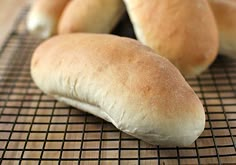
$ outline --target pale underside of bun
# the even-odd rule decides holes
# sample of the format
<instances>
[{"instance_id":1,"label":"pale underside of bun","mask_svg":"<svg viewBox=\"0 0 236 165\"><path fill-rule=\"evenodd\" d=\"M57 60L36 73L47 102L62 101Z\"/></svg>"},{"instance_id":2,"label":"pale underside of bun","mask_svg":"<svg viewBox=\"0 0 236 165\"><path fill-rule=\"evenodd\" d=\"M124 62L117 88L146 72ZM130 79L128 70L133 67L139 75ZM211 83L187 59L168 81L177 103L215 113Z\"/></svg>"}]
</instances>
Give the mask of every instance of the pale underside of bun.
<instances>
[{"instance_id":1,"label":"pale underside of bun","mask_svg":"<svg viewBox=\"0 0 236 165\"><path fill-rule=\"evenodd\" d=\"M95 105L79 101L79 100L59 96L55 96L53 97L59 101L72 106L79 109L94 115L112 123L115 127L130 135L138 138L143 140L144 141L154 145L160 145L173 146L171 145L186 146L191 145L195 139L192 138L195 136L199 136L199 131L194 131L186 135L173 136L171 135L168 136L164 135L165 136L152 132L141 131L140 132L138 124L137 126L132 128L124 129L125 126L121 126L122 118L122 117L118 120L120 121L115 121L106 111ZM132 120L132 117L129 119Z\"/></svg>"},{"instance_id":2,"label":"pale underside of bun","mask_svg":"<svg viewBox=\"0 0 236 165\"><path fill-rule=\"evenodd\" d=\"M142 43L150 47L158 54L165 57L171 61L181 72L184 76L193 75L197 75L206 70L216 57L218 48L218 32L214 18L209 6L205 0L155 0L148 2L145 0L124 0L132 23L137 37Z\"/></svg>"},{"instance_id":3,"label":"pale underside of bun","mask_svg":"<svg viewBox=\"0 0 236 165\"><path fill-rule=\"evenodd\" d=\"M219 53L225 55L236 58L236 1L234 0L208 0L211 7L213 11L217 23L220 36L220 46Z\"/></svg>"},{"instance_id":4,"label":"pale underside of bun","mask_svg":"<svg viewBox=\"0 0 236 165\"><path fill-rule=\"evenodd\" d=\"M131 39L111 35L93 34L74 34L72 35L63 35L55 37L45 42L37 48L33 56L31 64L31 74L36 85L46 93L53 96L59 100L84 111L102 118L114 124L118 129L152 144L185 146L194 142L204 129L205 123L205 116L203 107L199 99L177 69L167 60L157 55L150 49Z\"/></svg>"}]
</instances>

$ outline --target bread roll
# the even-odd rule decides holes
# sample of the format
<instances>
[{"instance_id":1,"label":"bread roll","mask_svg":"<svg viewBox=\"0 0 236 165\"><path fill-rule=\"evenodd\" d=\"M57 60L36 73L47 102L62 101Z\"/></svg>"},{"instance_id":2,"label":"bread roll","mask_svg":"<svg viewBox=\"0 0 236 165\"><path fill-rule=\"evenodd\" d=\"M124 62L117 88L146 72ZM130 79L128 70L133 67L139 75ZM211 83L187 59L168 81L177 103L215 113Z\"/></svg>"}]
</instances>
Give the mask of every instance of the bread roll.
<instances>
[{"instance_id":1,"label":"bread roll","mask_svg":"<svg viewBox=\"0 0 236 165\"><path fill-rule=\"evenodd\" d=\"M204 109L198 97L187 83L178 70L166 59L156 54L150 49L142 45L135 40L106 34L68 34L66 35L56 36L40 45L34 53L31 63L31 74L34 81L38 87L46 93L68 104L104 119L114 124L118 129L152 144L185 146L194 142L204 129L205 123Z\"/></svg>"},{"instance_id":2,"label":"bread roll","mask_svg":"<svg viewBox=\"0 0 236 165\"><path fill-rule=\"evenodd\" d=\"M221 54L228 55L228 56L236 58L236 0L209 0L211 7L215 16L218 27L220 39L220 46L219 53Z\"/></svg>"},{"instance_id":3,"label":"bread roll","mask_svg":"<svg viewBox=\"0 0 236 165\"><path fill-rule=\"evenodd\" d=\"M47 38L56 33L57 27L58 22L60 17L63 10L66 5L70 0L36 0L30 10L27 19L27 23L26 21L28 31L32 34L40 38L44 38L43 39Z\"/></svg>"},{"instance_id":4,"label":"bread roll","mask_svg":"<svg viewBox=\"0 0 236 165\"><path fill-rule=\"evenodd\" d=\"M216 57L218 48L218 32L214 17L206 0L154 0L150 1L142 0L124 0L127 7L127 10L134 28L137 38L144 44L154 49L155 52L167 58L186 76L199 74L205 70L213 62Z\"/></svg>"},{"instance_id":5,"label":"bread roll","mask_svg":"<svg viewBox=\"0 0 236 165\"><path fill-rule=\"evenodd\" d=\"M80 32L103 33L109 33L119 21L125 10L125 7L122 0L72 0L65 9L62 15L62 17L59 24L58 30L59 34L71 33L76 32Z\"/></svg>"}]
</instances>

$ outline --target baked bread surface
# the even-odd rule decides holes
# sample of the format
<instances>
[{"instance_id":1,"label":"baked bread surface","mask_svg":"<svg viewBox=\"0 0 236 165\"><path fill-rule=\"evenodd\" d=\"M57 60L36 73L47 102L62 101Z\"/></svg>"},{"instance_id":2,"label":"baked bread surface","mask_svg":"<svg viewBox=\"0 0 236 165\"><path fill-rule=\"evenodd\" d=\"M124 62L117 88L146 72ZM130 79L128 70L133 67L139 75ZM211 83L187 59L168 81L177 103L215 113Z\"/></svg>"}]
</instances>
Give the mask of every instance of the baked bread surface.
<instances>
[{"instance_id":1,"label":"baked bread surface","mask_svg":"<svg viewBox=\"0 0 236 165\"><path fill-rule=\"evenodd\" d=\"M203 107L199 99L180 73L168 60L154 53L151 49L132 39L110 35L100 34L84 34L70 34L53 37L39 46L34 53L31 64L31 74L36 85L46 93L68 104L102 118L112 123L119 129L129 134L152 144L185 146L194 142L204 129L205 123L205 116Z\"/></svg>"}]
</instances>

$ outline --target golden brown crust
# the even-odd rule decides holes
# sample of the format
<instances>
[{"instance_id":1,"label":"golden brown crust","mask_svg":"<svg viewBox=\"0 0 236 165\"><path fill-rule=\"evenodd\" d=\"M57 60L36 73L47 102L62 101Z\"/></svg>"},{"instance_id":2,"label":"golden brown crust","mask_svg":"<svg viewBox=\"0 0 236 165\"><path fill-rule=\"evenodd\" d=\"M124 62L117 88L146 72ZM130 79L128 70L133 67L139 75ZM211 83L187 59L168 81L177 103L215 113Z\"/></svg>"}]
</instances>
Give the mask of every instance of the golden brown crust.
<instances>
[{"instance_id":1,"label":"golden brown crust","mask_svg":"<svg viewBox=\"0 0 236 165\"><path fill-rule=\"evenodd\" d=\"M205 119L203 108L199 99L184 79L178 70L166 59L156 54L150 49L142 45L135 40L111 35L91 34L74 34L72 35L63 35L55 37L47 41L37 48L33 56L31 66L31 74L36 84L45 92L58 98L62 97L69 104L81 108L79 105L86 103L93 106L95 108L83 108L87 106L82 106L83 110L94 114L112 122L117 128L127 133L153 144L178 145L189 145L200 135L204 128Z\"/></svg>"},{"instance_id":2,"label":"golden brown crust","mask_svg":"<svg viewBox=\"0 0 236 165\"><path fill-rule=\"evenodd\" d=\"M211 7L215 16L218 27L219 32L220 36L220 53L226 55L236 58L236 0L208 0Z\"/></svg>"},{"instance_id":3,"label":"golden brown crust","mask_svg":"<svg viewBox=\"0 0 236 165\"><path fill-rule=\"evenodd\" d=\"M125 10L125 6L121 0L85 0L87 1L81 0L72 0L68 5L63 13L62 17L59 24L58 30L59 34L78 32L91 32L104 33L108 33L112 30L119 20L123 14Z\"/></svg>"},{"instance_id":4,"label":"golden brown crust","mask_svg":"<svg viewBox=\"0 0 236 165\"><path fill-rule=\"evenodd\" d=\"M210 10L209 6L205 0L154 0L148 3L144 0L125 0L126 6L135 30L137 37L140 41L154 49L159 54L167 58L185 75L193 75L198 74L207 68L214 60L216 56L218 47L218 33L212 12Z\"/></svg>"}]
</instances>

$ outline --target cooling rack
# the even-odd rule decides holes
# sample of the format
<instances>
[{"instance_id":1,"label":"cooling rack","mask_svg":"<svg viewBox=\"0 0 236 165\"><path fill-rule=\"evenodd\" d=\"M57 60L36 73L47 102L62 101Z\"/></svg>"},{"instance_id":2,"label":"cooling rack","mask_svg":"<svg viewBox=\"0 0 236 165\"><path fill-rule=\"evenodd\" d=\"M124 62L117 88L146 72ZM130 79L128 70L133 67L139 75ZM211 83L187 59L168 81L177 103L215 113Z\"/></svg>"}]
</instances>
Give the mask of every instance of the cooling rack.
<instances>
[{"instance_id":1,"label":"cooling rack","mask_svg":"<svg viewBox=\"0 0 236 165\"><path fill-rule=\"evenodd\" d=\"M27 33L25 27L25 16L28 10L25 10L17 20L14 29L5 42L0 51L0 164L222 164L229 163L236 164L236 60L221 56L219 56L213 65L199 77L186 78L200 98L205 108L207 118L205 131L195 143L188 147L175 147L153 146L139 140L119 131L111 124L91 115L58 102L42 93L34 84L30 76L30 62L31 56L35 48L41 41L31 37ZM114 32L115 34L134 37L133 30L126 15Z\"/></svg>"}]
</instances>

